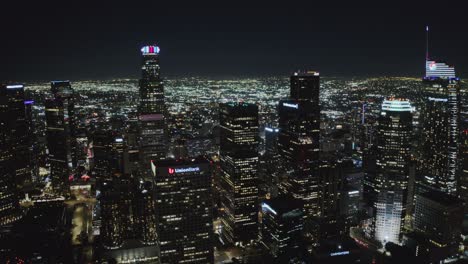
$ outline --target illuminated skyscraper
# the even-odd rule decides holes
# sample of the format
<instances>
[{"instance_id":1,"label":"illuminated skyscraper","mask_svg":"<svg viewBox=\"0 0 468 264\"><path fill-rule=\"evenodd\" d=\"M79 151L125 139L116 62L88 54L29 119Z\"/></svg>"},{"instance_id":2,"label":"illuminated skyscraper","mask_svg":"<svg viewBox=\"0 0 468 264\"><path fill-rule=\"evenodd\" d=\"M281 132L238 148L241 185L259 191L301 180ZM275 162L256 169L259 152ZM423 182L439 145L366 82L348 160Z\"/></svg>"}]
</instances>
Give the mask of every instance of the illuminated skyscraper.
<instances>
[{"instance_id":1,"label":"illuminated skyscraper","mask_svg":"<svg viewBox=\"0 0 468 264\"><path fill-rule=\"evenodd\" d=\"M464 214L464 201L454 196L444 193L436 191L431 191L416 195L415 204L414 229L423 235L427 242L426 244L427 250L432 259L426 263L439 263L443 262L442 260L457 254L460 245L463 222Z\"/></svg>"},{"instance_id":2,"label":"illuminated skyscraper","mask_svg":"<svg viewBox=\"0 0 468 264\"><path fill-rule=\"evenodd\" d=\"M18 114L17 104L17 100L16 96L11 96L18 93L18 89L23 90L23 85L1 85L0 88L0 170L1 174L0 181L0 226L11 223L19 219L20 215L18 196L15 180L16 173L18 168L17 163L18 162L16 153L17 135L14 134L18 128L15 114Z\"/></svg>"},{"instance_id":3,"label":"illuminated skyscraper","mask_svg":"<svg viewBox=\"0 0 468 264\"><path fill-rule=\"evenodd\" d=\"M212 172L210 162L202 156L194 159L178 160L170 160L154 161L152 168L155 184L156 222L161 255L161 263L214 263L213 226L213 217L212 213L213 201L211 188L212 182Z\"/></svg>"},{"instance_id":4,"label":"illuminated skyscraper","mask_svg":"<svg viewBox=\"0 0 468 264\"><path fill-rule=\"evenodd\" d=\"M288 176L288 180L281 187L283 193L290 193L296 198L302 200L306 211L306 215L318 215L320 211L319 206L319 178L318 174L319 162L320 115L319 96L319 72L308 72L304 73L295 73L290 77L291 85L291 98L279 102L279 125L278 148L283 160Z\"/></svg>"},{"instance_id":5,"label":"illuminated skyscraper","mask_svg":"<svg viewBox=\"0 0 468 264\"><path fill-rule=\"evenodd\" d=\"M143 171L143 177L151 177L151 160L161 160L166 158L167 152L167 142L166 119L165 115L166 111L164 96L164 89L162 79L160 76L159 55L160 50L158 46L150 45L152 46L146 46L141 49L143 61L142 64L142 77L139 82L140 94L140 98L138 110L140 126L140 136L139 141L140 147L141 167Z\"/></svg>"},{"instance_id":6,"label":"illuminated skyscraper","mask_svg":"<svg viewBox=\"0 0 468 264\"><path fill-rule=\"evenodd\" d=\"M101 212L101 224L102 222L100 233L101 238L101 242L106 249L114 249L119 248L123 244L125 237L125 229L124 224L122 220L122 210L121 197L119 197L119 192L117 192L115 187L113 181L105 181L101 189L101 194L99 198L99 204Z\"/></svg>"},{"instance_id":7,"label":"illuminated skyscraper","mask_svg":"<svg viewBox=\"0 0 468 264\"><path fill-rule=\"evenodd\" d=\"M461 198L465 200L465 207L468 208L468 88L464 87L466 88L462 90L462 105L460 117L461 134L460 155L462 166L461 164L461 169L459 182L459 186L458 190ZM465 208L466 212L468 212Z\"/></svg>"},{"instance_id":8,"label":"illuminated skyscraper","mask_svg":"<svg viewBox=\"0 0 468 264\"><path fill-rule=\"evenodd\" d=\"M426 30L426 64L425 66L426 70L426 74L425 78L428 79L438 78L445 79L456 78L455 69L454 67L449 65L444 62L431 59L429 53L429 28L427 25Z\"/></svg>"},{"instance_id":9,"label":"illuminated skyscraper","mask_svg":"<svg viewBox=\"0 0 468 264\"><path fill-rule=\"evenodd\" d=\"M51 81L51 88L54 98L45 100L46 123L47 127L46 131L48 154L48 161L50 164L50 177L52 182L52 186L56 191L64 194L68 185L68 178L76 165L76 140L74 136L75 131L74 108L73 90L70 85L69 81Z\"/></svg>"},{"instance_id":10,"label":"illuminated skyscraper","mask_svg":"<svg viewBox=\"0 0 468 264\"><path fill-rule=\"evenodd\" d=\"M221 202L223 210L221 215L222 229L222 238L225 243L238 244L247 244L256 239L258 235L258 159L259 130L258 123L258 108L256 104L242 103L226 103L220 105L220 142L221 190Z\"/></svg>"},{"instance_id":11,"label":"illuminated skyscraper","mask_svg":"<svg viewBox=\"0 0 468 264\"><path fill-rule=\"evenodd\" d=\"M383 243L384 244L388 242L399 243L399 237L401 229L403 222L402 223L403 205L402 206L403 198L403 194L400 190L392 189L381 189L378 195L378 199L375 203L376 216L375 221L375 239Z\"/></svg>"},{"instance_id":12,"label":"illuminated skyscraper","mask_svg":"<svg viewBox=\"0 0 468 264\"><path fill-rule=\"evenodd\" d=\"M376 162L377 166L375 179L373 185L378 198L373 203L376 209L375 228L375 238L384 243L391 241L398 242L400 231L406 211L406 206L410 168L412 128L412 114L413 108L408 100L391 98L384 101L382 105L381 114L378 121Z\"/></svg>"},{"instance_id":13,"label":"illuminated skyscraper","mask_svg":"<svg viewBox=\"0 0 468 264\"><path fill-rule=\"evenodd\" d=\"M278 152L277 146L278 142L278 136L279 130L278 128L270 127L265 127L265 155L269 156L270 157L275 156Z\"/></svg>"},{"instance_id":14,"label":"illuminated skyscraper","mask_svg":"<svg viewBox=\"0 0 468 264\"><path fill-rule=\"evenodd\" d=\"M96 131L93 135L93 148L94 166L93 170L96 174L96 178L110 178L111 175L115 173L124 173L123 162L124 140L121 134L110 131L102 130L104 131Z\"/></svg>"},{"instance_id":15,"label":"illuminated skyscraper","mask_svg":"<svg viewBox=\"0 0 468 264\"><path fill-rule=\"evenodd\" d=\"M304 221L304 214L302 206L302 202L289 196L280 196L263 202L261 206L262 216L262 222L260 232L261 243L266 247L269 252L279 260L287 261L296 256L302 243L302 232Z\"/></svg>"},{"instance_id":16,"label":"illuminated skyscraper","mask_svg":"<svg viewBox=\"0 0 468 264\"><path fill-rule=\"evenodd\" d=\"M27 116L26 107L30 101L25 101L24 86L22 85L7 85L2 88L8 102L8 108L10 121L9 124L9 132L11 136L11 141L10 143L14 150L14 155L12 164L14 171L14 182L20 190L26 185L32 181L31 154L29 135L30 131L29 126L30 121Z\"/></svg>"},{"instance_id":17,"label":"illuminated skyscraper","mask_svg":"<svg viewBox=\"0 0 468 264\"><path fill-rule=\"evenodd\" d=\"M426 90L426 98L423 116L423 148L422 150L423 164L420 177L421 189L419 192L429 189L436 190L455 195L457 191L457 177L460 165L459 154L460 141L459 136L460 128L459 124L460 116L460 89L459 80L455 78L446 79L442 78L425 78Z\"/></svg>"}]
</instances>

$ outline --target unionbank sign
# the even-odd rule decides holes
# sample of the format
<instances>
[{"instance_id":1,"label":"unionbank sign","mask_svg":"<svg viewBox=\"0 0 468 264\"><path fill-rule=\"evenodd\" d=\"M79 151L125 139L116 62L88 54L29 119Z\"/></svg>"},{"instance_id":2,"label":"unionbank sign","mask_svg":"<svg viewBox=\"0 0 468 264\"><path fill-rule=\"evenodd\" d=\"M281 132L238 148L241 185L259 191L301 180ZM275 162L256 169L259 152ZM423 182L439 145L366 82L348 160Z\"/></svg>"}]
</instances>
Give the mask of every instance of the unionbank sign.
<instances>
[{"instance_id":1,"label":"unionbank sign","mask_svg":"<svg viewBox=\"0 0 468 264\"><path fill-rule=\"evenodd\" d=\"M184 168L168 168L168 173L171 174L183 173L190 172L196 172L200 171L200 168L198 167L188 167Z\"/></svg>"}]
</instances>

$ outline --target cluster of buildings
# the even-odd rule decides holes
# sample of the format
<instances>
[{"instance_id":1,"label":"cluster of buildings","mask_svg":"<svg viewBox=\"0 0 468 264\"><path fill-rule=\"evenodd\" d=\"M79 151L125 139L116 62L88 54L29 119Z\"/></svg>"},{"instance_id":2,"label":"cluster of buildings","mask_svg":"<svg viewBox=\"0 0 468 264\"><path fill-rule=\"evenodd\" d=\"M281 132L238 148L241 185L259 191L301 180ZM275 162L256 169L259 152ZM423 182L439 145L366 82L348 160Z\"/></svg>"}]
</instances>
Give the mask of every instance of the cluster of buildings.
<instances>
[{"instance_id":1,"label":"cluster of buildings","mask_svg":"<svg viewBox=\"0 0 468 264\"><path fill-rule=\"evenodd\" d=\"M360 87L373 85L381 80L350 84L356 95L351 101L339 93L323 92L319 71L297 71L289 77L288 95L275 93L275 103L262 104L248 98L225 98L215 103L204 95L197 95L217 113L193 106L188 112L175 90L171 94L171 107L167 102L167 94L160 71L159 46L152 45L141 48L142 61L138 97L128 97L128 104L118 105L125 97L115 101L115 107L125 108L125 119L110 117L93 110L84 118L78 95L68 81L52 81L49 99L45 97L43 107L45 152L38 151L32 106L34 102L27 99L23 84L5 84L0 87L0 221L1 259L39 263L96 261L102 263L256 263L351 263L408 259L432 262L462 258L462 225L468 199L468 107L464 88L453 67L436 60L426 59L426 75L415 92L398 95L399 89L386 96L360 91ZM32 238L44 246L19 249L20 241ZM47 172L41 171L38 161L44 155Z\"/></svg>"}]
</instances>

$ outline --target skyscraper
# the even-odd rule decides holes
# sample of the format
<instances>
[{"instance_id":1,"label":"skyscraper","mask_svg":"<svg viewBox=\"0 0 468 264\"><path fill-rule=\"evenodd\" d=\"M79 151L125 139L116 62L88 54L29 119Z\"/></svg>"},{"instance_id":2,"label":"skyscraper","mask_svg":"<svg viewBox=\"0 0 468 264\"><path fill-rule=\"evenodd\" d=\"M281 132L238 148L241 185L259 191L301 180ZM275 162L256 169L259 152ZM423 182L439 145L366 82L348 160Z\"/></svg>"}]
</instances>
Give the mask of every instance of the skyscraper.
<instances>
[{"instance_id":1,"label":"skyscraper","mask_svg":"<svg viewBox=\"0 0 468 264\"><path fill-rule=\"evenodd\" d=\"M8 102L9 122L9 132L11 136L11 141L10 143L14 151L14 155L11 166L13 166L14 172L14 184L17 184L18 189L22 189L26 183L26 185L31 183L32 179L31 157L31 153L29 137L29 121L26 115L26 105L29 101L25 101L24 87L23 85L13 84L2 87Z\"/></svg>"},{"instance_id":2,"label":"skyscraper","mask_svg":"<svg viewBox=\"0 0 468 264\"><path fill-rule=\"evenodd\" d=\"M296 255L301 244L301 239L304 220L303 218L304 214L301 201L288 196L280 196L263 202L261 206L262 212L262 221L260 235L262 244L267 248L271 255L272 255L283 260L288 260Z\"/></svg>"},{"instance_id":3,"label":"skyscraper","mask_svg":"<svg viewBox=\"0 0 468 264\"><path fill-rule=\"evenodd\" d=\"M258 108L256 104L242 103L228 103L220 104L220 140L221 194L221 204L223 209L221 217L222 227L222 238L225 243L236 244L248 244L258 237L258 159L259 130L258 121Z\"/></svg>"},{"instance_id":4,"label":"skyscraper","mask_svg":"<svg viewBox=\"0 0 468 264\"><path fill-rule=\"evenodd\" d=\"M151 45L146 46L141 49L143 61L142 64L142 77L139 82L140 99L138 109L140 128L140 132L139 141L140 147L141 165L144 177L151 177L151 160L161 160L166 158L167 150L166 111L164 96L164 89L162 79L160 75L159 54L160 50L158 46Z\"/></svg>"},{"instance_id":5,"label":"skyscraper","mask_svg":"<svg viewBox=\"0 0 468 264\"><path fill-rule=\"evenodd\" d=\"M410 168L412 128L412 113L413 109L409 101L404 99L390 98L383 102L380 116L378 121L376 173L373 185L377 194L377 201L372 202L376 208L375 229L375 238L384 243L391 241L397 243L406 210L406 206Z\"/></svg>"},{"instance_id":6,"label":"skyscraper","mask_svg":"<svg viewBox=\"0 0 468 264\"><path fill-rule=\"evenodd\" d=\"M73 171L76 165L76 140L74 136L75 130L73 89L72 89L69 81L51 81L51 90L54 96L54 99L46 99L45 104L46 122L47 128L46 132L48 153L48 161L50 164L50 176L54 190L65 195L66 191L68 178Z\"/></svg>"},{"instance_id":7,"label":"skyscraper","mask_svg":"<svg viewBox=\"0 0 468 264\"><path fill-rule=\"evenodd\" d=\"M318 174L319 162L320 115L319 96L319 82L320 78L318 72L309 72L303 73L299 72L292 75L290 79L291 85L290 99L280 101L279 106L279 125L278 148L283 160L288 177L287 181L282 184L281 188L283 193L290 193L296 198L301 199L304 203L304 208L306 211L306 215L319 215L319 178Z\"/></svg>"},{"instance_id":8,"label":"skyscraper","mask_svg":"<svg viewBox=\"0 0 468 264\"><path fill-rule=\"evenodd\" d=\"M124 162L123 154L124 148L124 138L119 134L115 132L102 130L94 132L93 137L93 147L94 167L93 169L96 174L96 178L109 178L112 174L117 173L124 173L123 161Z\"/></svg>"},{"instance_id":9,"label":"skyscraper","mask_svg":"<svg viewBox=\"0 0 468 264\"><path fill-rule=\"evenodd\" d=\"M213 201L211 188L212 182L212 173L210 161L202 157L192 159L180 160L166 160L154 161L152 167L155 184L156 221L161 255L161 263L214 263L213 226L213 220L212 211Z\"/></svg>"},{"instance_id":10,"label":"skyscraper","mask_svg":"<svg viewBox=\"0 0 468 264\"><path fill-rule=\"evenodd\" d=\"M454 196L442 192L434 191L430 191L421 194L417 194L415 200L415 211L413 228L419 234L421 234L419 252L416 254L425 254L429 256L429 260L425 263L439 263L443 260L457 254L458 252L461 239L462 226L464 214L464 201Z\"/></svg>"},{"instance_id":11,"label":"skyscraper","mask_svg":"<svg viewBox=\"0 0 468 264\"><path fill-rule=\"evenodd\" d=\"M18 127L15 114L18 112L15 96L11 97L12 90L23 89L23 85L1 85L0 88L0 170L1 174L0 181L0 226L14 222L20 218L20 213L17 189L15 179L16 173L18 168L15 150L17 142L15 132Z\"/></svg>"},{"instance_id":12,"label":"skyscraper","mask_svg":"<svg viewBox=\"0 0 468 264\"><path fill-rule=\"evenodd\" d=\"M428 189L439 190L449 194L456 194L457 190L457 177L460 164L459 159L459 148L460 144L459 133L460 105L460 91L459 80L455 78L446 79L444 78L425 78L425 104L423 118L423 147L422 152L423 164L420 175L421 192Z\"/></svg>"}]
</instances>

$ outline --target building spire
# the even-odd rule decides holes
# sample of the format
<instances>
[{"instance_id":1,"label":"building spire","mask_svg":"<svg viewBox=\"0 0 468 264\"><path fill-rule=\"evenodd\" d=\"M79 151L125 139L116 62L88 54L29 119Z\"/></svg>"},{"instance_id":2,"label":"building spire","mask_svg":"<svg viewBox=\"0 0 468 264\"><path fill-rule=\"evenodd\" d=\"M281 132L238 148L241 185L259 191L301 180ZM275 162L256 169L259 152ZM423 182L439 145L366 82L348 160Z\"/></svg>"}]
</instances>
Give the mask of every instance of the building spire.
<instances>
[{"instance_id":1,"label":"building spire","mask_svg":"<svg viewBox=\"0 0 468 264\"><path fill-rule=\"evenodd\" d=\"M426 61L430 60L429 59L429 26L426 26Z\"/></svg>"}]
</instances>

